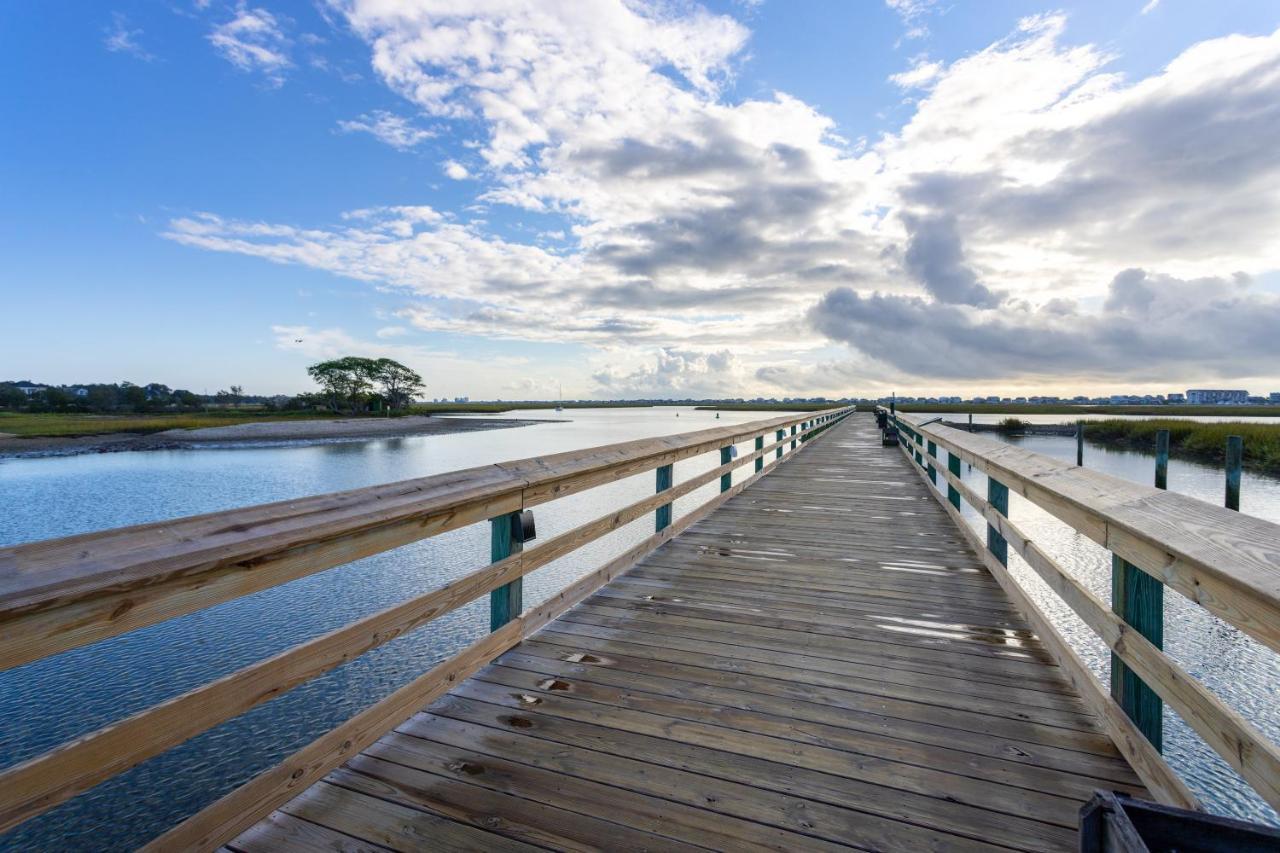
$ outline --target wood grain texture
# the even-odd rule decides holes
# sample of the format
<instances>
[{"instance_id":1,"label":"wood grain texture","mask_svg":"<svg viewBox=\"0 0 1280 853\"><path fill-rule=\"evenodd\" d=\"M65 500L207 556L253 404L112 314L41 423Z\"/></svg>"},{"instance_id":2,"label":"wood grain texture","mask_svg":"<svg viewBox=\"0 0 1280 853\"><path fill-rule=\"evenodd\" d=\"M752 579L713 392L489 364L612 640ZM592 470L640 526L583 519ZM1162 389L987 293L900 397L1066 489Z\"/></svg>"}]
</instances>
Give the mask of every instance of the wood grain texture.
<instances>
[{"instance_id":1,"label":"wood grain texture","mask_svg":"<svg viewBox=\"0 0 1280 853\"><path fill-rule=\"evenodd\" d=\"M814 418L812 437L778 463L775 446L758 447L768 478L751 477L717 498L701 517L677 519L656 551L634 549L523 617L522 640L322 777L324 785L350 791L352 805L370 795L527 842L574 850L581 842L580 818L609 821L624 829L628 849L693 845L717 849L1066 850L1074 846L1076 812L1097 787L1151 796L1040 640L911 469L916 465L880 443L869 417L830 423ZM487 823L478 823L461 786L472 786L492 809ZM371 842L388 836L372 825L354 837ZM312 813L308 818L345 833L353 829ZM274 815L297 814L286 801Z\"/></svg>"},{"instance_id":2,"label":"wood grain texture","mask_svg":"<svg viewBox=\"0 0 1280 853\"><path fill-rule=\"evenodd\" d=\"M1280 651L1280 525L1168 491L1123 480L955 429L934 424L919 429L929 438L1145 572L1271 648ZM908 425L916 422L908 416L898 415Z\"/></svg>"}]
</instances>

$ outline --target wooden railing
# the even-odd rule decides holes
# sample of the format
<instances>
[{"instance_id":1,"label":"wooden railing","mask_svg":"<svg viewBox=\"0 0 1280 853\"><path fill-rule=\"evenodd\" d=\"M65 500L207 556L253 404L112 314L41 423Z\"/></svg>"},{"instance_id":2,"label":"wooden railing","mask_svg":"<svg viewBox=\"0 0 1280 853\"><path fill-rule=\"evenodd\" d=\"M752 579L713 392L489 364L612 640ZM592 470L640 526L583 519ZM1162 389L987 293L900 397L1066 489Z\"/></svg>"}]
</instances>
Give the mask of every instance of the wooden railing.
<instances>
[{"instance_id":1,"label":"wooden railing","mask_svg":"<svg viewBox=\"0 0 1280 853\"><path fill-rule=\"evenodd\" d=\"M1196 809L1196 798L1162 758L1162 703L1166 703L1274 808L1280 809L1280 750L1260 731L1199 682L1163 651L1163 587L1170 587L1270 648L1280 651L1280 526L1159 488L1143 486L959 430L897 414L902 448L920 475L936 486L940 475L946 482L946 494L930 489L1019 608L1155 796L1169 804ZM1112 552L1112 603L1107 606L1009 519L1008 497L1011 490ZM1007 567L1010 546L1113 652L1109 694ZM961 461L986 474L988 486L985 500L961 480ZM987 521L985 543L960 514L962 498ZM938 446L948 451L945 461L938 456Z\"/></svg>"},{"instance_id":2,"label":"wooden railing","mask_svg":"<svg viewBox=\"0 0 1280 853\"><path fill-rule=\"evenodd\" d=\"M467 525L491 521L491 564L427 593L361 619L74 740L0 773L0 831L6 830L134 766L482 596L490 593L491 633L151 842L154 849L213 849L238 834L425 705L789 458L783 452L810 440L853 410L841 408L498 464L392 484L9 547L0 549L0 670L112 637ZM528 508L650 470L656 470L656 493L566 532L524 552L516 522ZM530 611L521 612L521 585L524 575L652 512L656 532ZM719 449L721 465L677 485L673 481L673 463ZM720 495L673 522L672 502L719 478ZM732 470L753 463L752 475L734 486ZM754 439L755 452L736 456L733 445Z\"/></svg>"}]
</instances>

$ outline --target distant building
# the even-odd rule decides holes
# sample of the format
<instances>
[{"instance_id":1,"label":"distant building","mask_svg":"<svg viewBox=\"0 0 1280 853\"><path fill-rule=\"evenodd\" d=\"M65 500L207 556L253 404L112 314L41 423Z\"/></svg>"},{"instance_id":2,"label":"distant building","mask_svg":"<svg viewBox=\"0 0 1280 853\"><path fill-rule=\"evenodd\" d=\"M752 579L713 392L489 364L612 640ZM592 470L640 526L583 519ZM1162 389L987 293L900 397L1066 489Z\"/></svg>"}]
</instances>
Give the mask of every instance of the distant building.
<instances>
[{"instance_id":1,"label":"distant building","mask_svg":"<svg viewBox=\"0 0 1280 853\"><path fill-rule=\"evenodd\" d=\"M1275 404L1280 404L1280 392L1270 392L1269 397L1269 402Z\"/></svg>"},{"instance_id":2,"label":"distant building","mask_svg":"<svg viewBox=\"0 0 1280 853\"><path fill-rule=\"evenodd\" d=\"M1184 394L1179 392L1171 392L1166 397L1166 402L1169 404L1183 404L1186 402L1186 398Z\"/></svg>"},{"instance_id":3,"label":"distant building","mask_svg":"<svg viewBox=\"0 0 1280 853\"><path fill-rule=\"evenodd\" d=\"M460 396L454 398L453 403L469 403L469 396Z\"/></svg>"},{"instance_id":4,"label":"distant building","mask_svg":"<svg viewBox=\"0 0 1280 853\"><path fill-rule=\"evenodd\" d=\"M1194 405L1222 405L1233 404L1242 405L1248 402L1248 394L1247 390L1225 389L1189 389L1186 393L1187 402Z\"/></svg>"},{"instance_id":5,"label":"distant building","mask_svg":"<svg viewBox=\"0 0 1280 853\"><path fill-rule=\"evenodd\" d=\"M14 386L20 390L29 397L47 390L48 386L39 385L26 381L13 382Z\"/></svg>"}]
</instances>

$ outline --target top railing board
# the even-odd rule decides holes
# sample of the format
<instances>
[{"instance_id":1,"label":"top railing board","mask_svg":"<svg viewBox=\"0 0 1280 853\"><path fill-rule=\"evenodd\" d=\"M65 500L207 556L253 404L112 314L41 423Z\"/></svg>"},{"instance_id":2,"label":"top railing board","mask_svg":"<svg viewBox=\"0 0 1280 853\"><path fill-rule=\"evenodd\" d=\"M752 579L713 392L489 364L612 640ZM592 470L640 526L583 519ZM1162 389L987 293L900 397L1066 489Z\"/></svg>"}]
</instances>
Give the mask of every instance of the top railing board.
<instances>
[{"instance_id":1,"label":"top railing board","mask_svg":"<svg viewBox=\"0 0 1280 853\"><path fill-rule=\"evenodd\" d=\"M1176 493L1138 484L940 424L920 426L918 420L898 414L899 420L1097 542L1271 648L1280 650L1280 525Z\"/></svg>"},{"instance_id":2,"label":"top railing board","mask_svg":"<svg viewBox=\"0 0 1280 853\"><path fill-rule=\"evenodd\" d=\"M450 530L541 503L779 429L847 411L844 407L529 458L383 485L0 548L0 669L152 624Z\"/></svg>"}]
</instances>

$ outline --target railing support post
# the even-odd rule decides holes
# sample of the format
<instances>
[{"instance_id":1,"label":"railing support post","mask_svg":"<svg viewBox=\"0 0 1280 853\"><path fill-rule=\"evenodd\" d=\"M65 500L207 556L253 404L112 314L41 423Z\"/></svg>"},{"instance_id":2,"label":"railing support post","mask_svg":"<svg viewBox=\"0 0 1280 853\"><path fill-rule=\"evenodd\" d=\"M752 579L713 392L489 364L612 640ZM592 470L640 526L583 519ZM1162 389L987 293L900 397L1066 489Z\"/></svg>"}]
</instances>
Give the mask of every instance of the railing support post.
<instances>
[{"instance_id":1,"label":"railing support post","mask_svg":"<svg viewBox=\"0 0 1280 853\"><path fill-rule=\"evenodd\" d=\"M1008 487L993 478L988 477L987 499L992 508L996 510L1001 516L1008 517ZM1007 565L1007 540L988 522L987 529L987 541L988 549L1002 565Z\"/></svg>"},{"instance_id":2,"label":"railing support post","mask_svg":"<svg viewBox=\"0 0 1280 853\"><path fill-rule=\"evenodd\" d=\"M948 470L958 480L961 476L961 472L960 457L948 450ZM959 491L949 481L948 486L948 499L955 509L960 510L961 506L960 502L961 496Z\"/></svg>"},{"instance_id":3,"label":"railing support post","mask_svg":"<svg viewBox=\"0 0 1280 853\"><path fill-rule=\"evenodd\" d=\"M1228 436L1226 446L1226 476L1225 505L1228 509L1239 511L1240 503L1241 477L1243 457L1243 440L1241 436Z\"/></svg>"},{"instance_id":4,"label":"railing support post","mask_svg":"<svg viewBox=\"0 0 1280 853\"><path fill-rule=\"evenodd\" d=\"M797 446L797 441L795 437L797 433L797 426L793 424L790 428L790 434L792 437L790 445L790 449L794 451Z\"/></svg>"},{"instance_id":5,"label":"railing support post","mask_svg":"<svg viewBox=\"0 0 1280 853\"><path fill-rule=\"evenodd\" d=\"M523 610L522 595L522 577L517 579L490 592L490 630L495 631L519 616ZM520 512L512 512L490 519L491 531L491 563L496 563L523 550L523 544L514 536L515 526L520 523Z\"/></svg>"},{"instance_id":6,"label":"railing support post","mask_svg":"<svg viewBox=\"0 0 1280 853\"><path fill-rule=\"evenodd\" d=\"M673 464L656 467L656 492L660 493L671 488L673 484ZM655 532L660 532L671 524L672 516L672 503L667 503L658 507L655 512Z\"/></svg>"},{"instance_id":7,"label":"railing support post","mask_svg":"<svg viewBox=\"0 0 1280 853\"><path fill-rule=\"evenodd\" d=\"M762 435L755 438L755 449L758 455L755 461L754 469L757 473L762 471L764 463L762 449L763 451L764 440L764 436Z\"/></svg>"},{"instance_id":8,"label":"railing support post","mask_svg":"<svg viewBox=\"0 0 1280 853\"><path fill-rule=\"evenodd\" d=\"M1117 615L1158 648L1163 648L1163 583L1117 556L1112 556L1112 609ZM1111 659L1111 692L1113 697L1157 751L1162 751L1162 700L1112 652Z\"/></svg>"},{"instance_id":9,"label":"railing support post","mask_svg":"<svg viewBox=\"0 0 1280 853\"><path fill-rule=\"evenodd\" d=\"M779 459L782 457L784 448L783 442L785 435L785 430L779 429L776 433L776 439L777 445L775 458Z\"/></svg>"},{"instance_id":10,"label":"railing support post","mask_svg":"<svg viewBox=\"0 0 1280 853\"><path fill-rule=\"evenodd\" d=\"M726 492L731 488L732 482L732 472L721 474L720 483L720 492ZM731 460L731 446L725 446L720 449L720 461L721 465L728 464Z\"/></svg>"},{"instance_id":11,"label":"railing support post","mask_svg":"<svg viewBox=\"0 0 1280 853\"><path fill-rule=\"evenodd\" d=\"M936 443L930 439L927 443L928 456L927 473L933 485L937 486L937 473L932 460L936 458L937 450Z\"/></svg>"},{"instance_id":12,"label":"railing support post","mask_svg":"<svg viewBox=\"0 0 1280 853\"><path fill-rule=\"evenodd\" d=\"M1076 464L1079 468L1083 466L1084 436L1084 425L1083 421L1077 421L1076 428Z\"/></svg>"}]
</instances>

